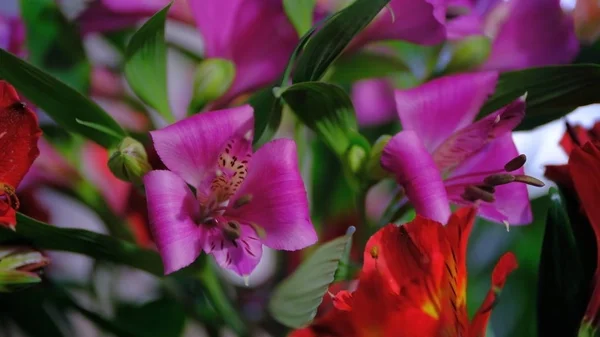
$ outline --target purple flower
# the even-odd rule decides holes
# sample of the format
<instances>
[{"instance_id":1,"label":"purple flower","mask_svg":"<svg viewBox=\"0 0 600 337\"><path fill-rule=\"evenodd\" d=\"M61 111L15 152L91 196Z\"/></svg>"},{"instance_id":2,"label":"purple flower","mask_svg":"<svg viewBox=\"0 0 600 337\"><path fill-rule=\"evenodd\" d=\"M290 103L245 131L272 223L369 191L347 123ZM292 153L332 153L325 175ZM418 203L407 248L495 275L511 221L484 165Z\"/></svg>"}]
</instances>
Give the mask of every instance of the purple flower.
<instances>
[{"instance_id":1,"label":"purple flower","mask_svg":"<svg viewBox=\"0 0 600 337\"><path fill-rule=\"evenodd\" d=\"M287 138L270 141L253 154L251 132L253 125L253 109L248 105L240 107L203 113L183 120L151 134L157 153L169 170L157 170L149 172L144 178L147 196L151 230L165 266L165 273L169 274L192 263L202 251L211 254L220 266L230 269L243 276L250 274L261 258L263 244L271 248L281 250L298 250L315 243L317 237L309 217L307 195L298 168L295 143Z\"/></svg>"},{"instance_id":2,"label":"purple flower","mask_svg":"<svg viewBox=\"0 0 600 337\"><path fill-rule=\"evenodd\" d=\"M281 0L188 0L198 28L205 42L206 58L221 58L234 62L236 74L233 83L228 92L221 101L225 102L241 94L254 90L270 83L277 79L284 70L290 56L298 42L298 35L284 12Z\"/></svg>"},{"instance_id":3,"label":"purple flower","mask_svg":"<svg viewBox=\"0 0 600 337\"><path fill-rule=\"evenodd\" d=\"M470 0L470 15L462 16L448 22L447 26L449 38L456 38L471 35L485 35L491 38L493 42L490 56L481 69L506 71L529 67L568 63L578 54L579 44L574 29L573 19L563 11L560 5L560 0L513 0L509 1L489 0Z\"/></svg>"},{"instance_id":4,"label":"purple flower","mask_svg":"<svg viewBox=\"0 0 600 337\"><path fill-rule=\"evenodd\" d=\"M409 90L397 90L395 96L403 131L394 136L384 149L381 160L383 168L393 173L418 213L441 222L445 221L449 215L448 200L457 205L469 204L476 200L483 200L480 206L480 214L487 219L514 224L528 224L532 217L526 186L509 182L526 180L521 166L506 172L505 165L519 155L511 137L511 130L521 122L525 112L525 102L520 99L513 102L479 121L473 122L485 100L494 90L499 75L495 72L481 72L443 77ZM445 190L440 187L442 179Z\"/></svg>"}]
</instances>

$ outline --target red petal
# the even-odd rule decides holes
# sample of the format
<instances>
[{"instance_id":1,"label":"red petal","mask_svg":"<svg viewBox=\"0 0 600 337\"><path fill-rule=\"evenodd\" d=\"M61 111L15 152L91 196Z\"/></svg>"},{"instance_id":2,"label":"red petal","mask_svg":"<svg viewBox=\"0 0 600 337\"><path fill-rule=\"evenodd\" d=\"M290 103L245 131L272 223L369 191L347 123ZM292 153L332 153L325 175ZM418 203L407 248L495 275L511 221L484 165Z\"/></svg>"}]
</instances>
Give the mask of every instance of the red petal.
<instances>
[{"instance_id":1,"label":"red petal","mask_svg":"<svg viewBox=\"0 0 600 337\"><path fill-rule=\"evenodd\" d=\"M469 333L468 337L484 337L486 332L487 325L491 312L493 306L497 300L497 296L503 287L509 274L517 268L518 264L515 255L509 252L503 255L495 267L492 274L492 286L478 311L475 315L469 329Z\"/></svg>"},{"instance_id":2,"label":"red petal","mask_svg":"<svg viewBox=\"0 0 600 337\"><path fill-rule=\"evenodd\" d=\"M591 224L596 236L596 242L600 242L600 208L597 206L600 205L600 142L593 143L589 142L582 146L584 147L574 149L569 159L569 168L577 194L580 200L582 206ZM594 292L586 310L586 317L596 322L600 319L600 283L596 281ZM600 268L596 268L595 280L599 280ZM600 245L598 251L598 261L600 261Z\"/></svg>"},{"instance_id":3,"label":"red petal","mask_svg":"<svg viewBox=\"0 0 600 337\"><path fill-rule=\"evenodd\" d=\"M579 125L577 125L572 127L573 134L577 139L578 144L574 141L572 136L569 132L565 132L559 143L566 153L568 155L570 155L574 148L578 148L579 146L588 142L592 140L586 129Z\"/></svg>"},{"instance_id":4,"label":"red petal","mask_svg":"<svg viewBox=\"0 0 600 337\"><path fill-rule=\"evenodd\" d=\"M41 134L36 115L20 101L16 91L11 85L4 81L0 81L0 183L8 184L16 188L23 178L36 158L40 154L37 146L37 142Z\"/></svg>"},{"instance_id":5,"label":"red petal","mask_svg":"<svg viewBox=\"0 0 600 337\"><path fill-rule=\"evenodd\" d=\"M8 204L0 199L0 226L6 226L12 228L14 228L16 224L16 213L14 209Z\"/></svg>"},{"instance_id":6,"label":"red petal","mask_svg":"<svg viewBox=\"0 0 600 337\"><path fill-rule=\"evenodd\" d=\"M466 307L467 268L466 270L467 249L468 240L476 217L477 211L477 207L463 207L454 212L450 218L448 224L445 228L446 235L453 253L448 257L447 261L452 262L455 266L456 295L457 307Z\"/></svg>"}]
</instances>

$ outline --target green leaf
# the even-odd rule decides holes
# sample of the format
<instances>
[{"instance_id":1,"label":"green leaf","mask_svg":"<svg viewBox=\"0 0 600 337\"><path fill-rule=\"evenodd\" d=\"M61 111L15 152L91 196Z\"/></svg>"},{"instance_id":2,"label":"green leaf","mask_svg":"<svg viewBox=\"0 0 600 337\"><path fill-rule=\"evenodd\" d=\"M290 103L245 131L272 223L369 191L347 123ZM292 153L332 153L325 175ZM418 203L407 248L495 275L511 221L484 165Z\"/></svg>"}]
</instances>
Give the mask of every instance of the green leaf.
<instances>
[{"instance_id":1,"label":"green leaf","mask_svg":"<svg viewBox=\"0 0 600 337\"><path fill-rule=\"evenodd\" d=\"M250 98L248 103L254 108L254 134L254 147L258 148L270 140L271 140L277 131L281 122L283 107L280 100L275 97L272 91L273 87L268 87L259 91Z\"/></svg>"},{"instance_id":2,"label":"green leaf","mask_svg":"<svg viewBox=\"0 0 600 337\"><path fill-rule=\"evenodd\" d=\"M550 203L543 242L539 271L538 294L538 336L558 335L563 336L575 336L588 303L590 280L586 278L581 258L581 253L578 247L571 223L567 214L564 201L560 193L555 188L551 188L549 195Z\"/></svg>"},{"instance_id":3,"label":"green leaf","mask_svg":"<svg viewBox=\"0 0 600 337\"><path fill-rule=\"evenodd\" d=\"M600 89L600 65L581 64L573 65L542 67L502 73L499 78L495 93L486 103L478 116L483 117L495 111L526 93L527 97L526 115L518 130L528 130L556 119L560 118L578 107L600 102L600 97L598 93Z\"/></svg>"},{"instance_id":4,"label":"green leaf","mask_svg":"<svg viewBox=\"0 0 600 337\"><path fill-rule=\"evenodd\" d=\"M352 83L363 79L387 77L391 75L404 73L410 70L403 61L393 56L366 51L362 51L339 59L333 64L330 74L326 80L339 83Z\"/></svg>"},{"instance_id":5,"label":"green leaf","mask_svg":"<svg viewBox=\"0 0 600 337\"><path fill-rule=\"evenodd\" d=\"M86 57L81 38L77 27L66 19L58 7L56 1L50 0L39 0L33 1L21 0L21 17L25 25L26 31L27 58L29 62L68 84L79 92L86 93L88 88L91 67Z\"/></svg>"},{"instance_id":6,"label":"green leaf","mask_svg":"<svg viewBox=\"0 0 600 337\"><path fill-rule=\"evenodd\" d=\"M120 240L104 235L85 230L60 228L43 223L18 213L17 218L16 232L0 227L0 243L16 241L23 241L43 250L56 250L82 254L96 259L103 260L125 265L142 270L158 276L163 276L163 267L159 255L153 251L140 248L135 244Z\"/></svg>"},{"instance_id":7,"label":"green leaf","mask_svg":"<svg viewBox=\"0 0 600 337\"><path fill-rule=\"evenodd\" d=\"M140 306L123 304L118 307L116 315L117 319L117 324L131 331L135 331L137 336L145 337L164 336L181 336L185 323L185 312L181 304L171 299L165 298L153 301Z\"/></svg>"},{"instance_id":8,"label":"green leaf","mask_svg":"<svg viewBox=\"0 0 600 337\"><path fill-rule=\"evenodd\" d=\"M388 4L390 0L357 0L352 4L334 15L327 20L322 28L311 38L299 59L293 78L294 83L313 81L319 80L324 74L327 69L342 52L354 37L371 22L376 15Z\"/></svg>"},{"instance_id":9,"label":"green leaf","mask_svg":"<svg viewBox=\"0 0 600 337\"><path fill-rule=\"evenodd\" d=\"M350 227L346 235L328 242L321 246L305 261L298 268L293 274L276 287L269 303L269 311L277 321L291 328L299 328L311 322L315 317L317 309L334 278L335 273L347 247L350 243L354 227Z\"/></svg>"},{"instance_id":10,"label":"green leaf","mask_svg":"<svg viewBox=\"0 0 600 337\"><path fill-rule=\"evenodd\" d=\"M174 118L171 111L168 98L167 87L166 50L167 51L165 40L165 25L167 13L171 5L171 3L149 19L133 36L127 47L125 57L125 74L128 82L135 93L147 104L153 108L158 112L169 122L174 122Z\"/></svg>"},{"instance_id":11,"label":"green leaf","mask_svg":"<svg viewBox=\"0 0 600 337\"><path fill-rule=\"evenodd\" d=\"M283 4L286 14L294 26L300 37L310 30L312 25L313 17L313 11L316 4L316 0L283 0Z\"/></svg>"},{"instance_id":12,"label":"green leaf","mask_svg":"<svg viewBox=\"0 0 600 337\"><path fill-rule=\"evenodd\" d=\"M126 135L125 131L99 106L72 88L56 79L50 75L5 51L0 48L0 78L4 79L14 86L20 93L48 114L53 120L66 129L80 134L107 148L117 145ZM77 122L78 118L112 131L113 137L107 133L92 129Z\"/></svg>"},{"instance_id":13,"label":"green leaf","mask_svg":"<svg viewBox=\"0 0 600 337\"><path fill-rule=\"evenodd\" d=\"M353 139L357 134L357 125L353 106L351 100L343 89L335 85L321 82L307 82L293 85L283 91L282 97L302 122L318 134L321 139L329 146L341 157L343 157L351 144Z\"/></svg>"}]
</instances>

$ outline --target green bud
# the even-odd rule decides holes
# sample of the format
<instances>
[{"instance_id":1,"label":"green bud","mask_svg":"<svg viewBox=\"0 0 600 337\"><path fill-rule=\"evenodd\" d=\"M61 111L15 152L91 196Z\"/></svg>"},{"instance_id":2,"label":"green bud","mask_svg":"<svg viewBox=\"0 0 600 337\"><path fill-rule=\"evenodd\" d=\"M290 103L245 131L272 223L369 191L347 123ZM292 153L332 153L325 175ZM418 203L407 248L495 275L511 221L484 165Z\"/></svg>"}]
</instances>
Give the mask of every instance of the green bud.
<instances>
[{"instance_id":1,"label":"green bud","mask_svg":"<svg viewBox=\"0 0 600 337\"><path fill-rule=\"evenodd\" d=\"M193 86L194 88L192 101L189 108L191 114L200 110L206 104L219 98L229 90L235 78L235 67L233 63L225 59L213 58L204 60L198 66L195 73Z\"/></svg>"},{"instance_id":2,"label":"green bud","mask_svg":"<svg viewBox=\"0 0 600 337\"><path fill-rule=\"evenodd\" d=\"M386 177L388 174L381 166L380 162L382 151L392 137L388 135L383 135L377 140L373 146L367 165L367 172L370 179L376 180L380 180Z\"/></svg>"},{"instance_id":3,"label":"green bud","mask_svg":"<svg viewBox=\"0 0 600 337\"><path fill-rule=\"evenodd\" d=\"M12 246L10 247L4 247L0 248L0 292L10 292L23 289L33 284L41 282L39 275L43 267L49 264L50 260L40 252L26 247L20 247Z\"/></svg>"},{"instance_id":4,"label":"green bud","mask_svg":"<svg viewBox=\"0 0 600 337\"><path fill-rule=\"evenodd\" d=\"M142 186L142 179L145 174L151 170L151 166L148 162L147 154L142 144L136 140L130 137L126 137L121 143L116 151L109 157L108 165L112 173L118 178L125 181L130 182L137 186Z\"/></svg>"},{"instance_id":5,"label":"green bud","mask_svg":"<svg viewBox=\"0 0 600 337\"><path fill-rule=\"evenodd\" d=\"M453 54L451 59L447 66L446 71L448 73L463 71L475 68L487 60L491 47L491 43L490 39L484 36L473 36L465 39L455 44Z\"/></svg>"}]
</instances>

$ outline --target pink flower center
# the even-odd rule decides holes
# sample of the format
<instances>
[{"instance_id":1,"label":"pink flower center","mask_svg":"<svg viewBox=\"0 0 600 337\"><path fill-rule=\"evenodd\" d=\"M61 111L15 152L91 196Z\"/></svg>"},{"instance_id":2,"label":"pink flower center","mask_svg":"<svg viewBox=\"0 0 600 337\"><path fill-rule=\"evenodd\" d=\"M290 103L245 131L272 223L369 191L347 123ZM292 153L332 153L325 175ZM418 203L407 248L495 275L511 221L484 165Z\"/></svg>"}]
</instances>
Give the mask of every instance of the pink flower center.
<instances>
[{"instance_id":1,"label":"pink flower center","mask_svg":"<svg viewBox=\"0 0 600 337\"><path fill-rule=\"evenodd\" d=\"M252 154L251 142L245 138L236 138L230 140L218 157L217 169L208 189L205 193L197 195L200 203L200 216L196 223L212 227L218 227L222 229L224 234L232 239L239 237L240 229L240 225L237 221L225 218L224 214L226 210L230 205L231 198L236 194L248 173L248 167ZM237 208L243 206L251 201L251 196L242 196L233 202L232 207Z\"/></svg>"}]
</instances>

